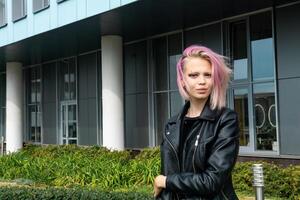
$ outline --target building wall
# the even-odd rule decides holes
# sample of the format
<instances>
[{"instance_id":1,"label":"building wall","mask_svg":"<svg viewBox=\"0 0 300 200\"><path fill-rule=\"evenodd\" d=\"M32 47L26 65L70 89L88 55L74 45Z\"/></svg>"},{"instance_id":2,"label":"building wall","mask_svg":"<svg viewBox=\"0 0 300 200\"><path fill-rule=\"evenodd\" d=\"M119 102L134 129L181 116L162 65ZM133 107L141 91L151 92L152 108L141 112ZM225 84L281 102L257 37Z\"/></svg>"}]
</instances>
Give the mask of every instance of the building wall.
<instances>
[{"instance_id":1,"label":"building wall","mask_svg":"<svg viewBox=\"0 0 300 200\"><path fill-rule=\"evenodd\" d=\"M298 105L300 101L300 58L299 54L300 48L300 28L299 24L300 12L300 4L295 4L297 5L279 8L276 11L277 54L278 66L278 86L279 108L279 118L280 124L279 128L280 134L280 138L281 154L294 155L300 155L300 150L299 146L300 136L299 132L300 128L299 118L300 120L300 108Z\"/></svg>"},{"instance_id":2,"label":"building wall","mask_svg":"<svg viewBox=\"0 0 300 200\"><path fill-rule=\"evenodd\" d=\"M271 8L267 11L247 15L215 22L197 27L188 27L184 29L160 35L153 35L135 42L124 44L125 131L125 148L141 148L160 144L166 120L177 113L185 102L179 95L176 83L176 63L180 56L183 49L192 44L203 44L218 52L232 57L231 47L232 43L228 26L232 23L243 21L246 28L242 39L247 39L245 48L246 70L250 75L246 80L234 82L228 93L229 104L233 109L236 103L234 95L237 90L246 90L244 102L248 106L244 111L247 130L251 136L252 143L248 145L245 141L243 155L270 155L274 157L281 155L300 155L300 151L297 146L300 139L299 128L300 111L297 105L300 99L300 95L296 92L300 90L300 67L296 67L300 64L299 52L300 42L299 38L300 30L298 24L300 4L296 4L291 6L276 8L274 12ZM76 72L77 76L76 89L78 93L76 97L76 103L78 111L78 144L87 145L101 144L101 69L100 52L95 48L95 52L82 55L73 55L76 61ZM61 120L60 115L60 96L62 88L59 84L61 66L57 64L61 59L59 54L57 60L46 64L41 63L42 81L42 120L43 124L42 143L49 144L60 143ZM255 113L257 99L270 101L268 107L276 103L278 120L278 132L280 147L279 151L271 146L271 149L259 148L257 144L258 133L257 122L260 116ZM265 79L255 80L251 77L255 70L252 66L263 61L268 60L265 64L270 72L275 70L278 74L273 74ZM266 53L251 47L264 40L270 41L266 57L260 57ZM78 20L78 16L89 16L81 10L79 15L74 13L66 16L65 21L59 21L59 17L55 20L59 26L70 22L68 17ZM75 8L79 2L70 0L60 4L62 10ZM100 12L101 8L92 8L85 4L80 1L84 8L88 9L91 15ZM265 37L265 33L271 30L264 30L265 26L259 26L264 23L272 24L273 21L275 26L270 25L272 34ZM118 1L111 1L109 5L116 5ZM260 96L256 99L255 89ZM96 4L97 0L88 2ZM36 24L40 29L44 26ZM275 14L275 18L269 17ZM266 16L267 20L261 20ZM277 60L276 65L272 61ZM276 94L276 102L273 101ZM261 23L256 23L259 19ZM5 105L1 106L5 109ZM264 133L260 135L268 135Z\"/></svg>"},{"instance_id":3,"label":"building wall","mask_svg":"<svg viewBox=\"0 0 300 200\"><path fill-rule=\"evenodd\" d=\"M8 0L10 1L6 1L6 16L7 26L1 27L0 30L0 47L38 34L44 32L87 18L133 2L137 0L72 0L68 0L58 3L57 0L50 0L50 6L38 12L33 13L32 4L32 0L27 0L27 15L23 18L17 21L13 22L12 19L12 1Z\"/></svg>"}]
</instances>

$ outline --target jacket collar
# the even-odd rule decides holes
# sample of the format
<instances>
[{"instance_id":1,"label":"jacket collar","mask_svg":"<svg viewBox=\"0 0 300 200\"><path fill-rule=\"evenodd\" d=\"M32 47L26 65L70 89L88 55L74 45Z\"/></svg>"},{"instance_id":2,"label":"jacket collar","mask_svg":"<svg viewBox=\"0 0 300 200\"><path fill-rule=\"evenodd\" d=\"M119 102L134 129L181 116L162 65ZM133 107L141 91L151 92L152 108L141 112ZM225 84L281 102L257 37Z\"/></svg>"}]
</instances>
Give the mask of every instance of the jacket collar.
<instances>
[{"instance_id":1,"label":"jacket collar","mask_svg":"<svg viewBox=\"0 0 300 200\"><path fill-rule=\"evenodd\" d=\"M214 121L216 118L218 114L218 110L216 109L212 110L209 105L210 99L208 99L199 117L199 119L209 120L210 121ZM190 101L187 101L181 111L178 115L177 118L173 118L168 122L174 123L178 122L183 119L187 112L190 106Z\"/></svg>"}]
</instances>

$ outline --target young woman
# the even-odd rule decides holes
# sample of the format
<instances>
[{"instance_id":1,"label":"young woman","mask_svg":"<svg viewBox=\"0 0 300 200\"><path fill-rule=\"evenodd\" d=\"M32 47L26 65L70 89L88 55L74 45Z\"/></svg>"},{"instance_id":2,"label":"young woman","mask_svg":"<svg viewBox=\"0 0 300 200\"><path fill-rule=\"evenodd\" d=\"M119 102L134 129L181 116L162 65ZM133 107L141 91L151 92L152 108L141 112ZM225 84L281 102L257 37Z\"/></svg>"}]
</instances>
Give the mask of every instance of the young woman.
<instances>
[{"instance_id":1,"label":"young woman","mask_svg":"<svg viewBox=\"0 0 300 200\"><path fill-rule=\"evenodd\" d=\"M164 199L168 200L179 199L224 200L234 200L238 199L232 184L231 172L235 164L239 148L239 135L237 114L228 108L225 108L226 95L226 91L230 77L231 71L226 64L224 57L203 46L194 45L185 49L177 65L177 83L181 96L187 101L182 110L177 116L168 120L163 137L163 141L161 145L161 163L162 167L161 175L157 176L154 181L154 196L158 199Z\"/></svg>"}]
</instances>

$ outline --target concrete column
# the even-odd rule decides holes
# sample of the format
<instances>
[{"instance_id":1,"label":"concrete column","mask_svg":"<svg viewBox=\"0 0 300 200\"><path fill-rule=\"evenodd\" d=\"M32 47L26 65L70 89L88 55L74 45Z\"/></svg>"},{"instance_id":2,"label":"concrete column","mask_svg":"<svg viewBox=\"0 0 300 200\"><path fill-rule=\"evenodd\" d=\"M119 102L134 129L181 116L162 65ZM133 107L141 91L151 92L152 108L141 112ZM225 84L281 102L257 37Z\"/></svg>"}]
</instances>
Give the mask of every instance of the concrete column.
<instances>
[{"instance_id":1,"label":"concrete column","mask_svg":"<svg viewBox=\"0 0 300 200\"><path fill-rule=\"evenodd\" d=\"M102 36L101 40L102 58L102 102L103 138L103 146L111 149L120 150L124 150L124 107L123 74L123 51L122 53L123 46L122 37L118 36L108 35L110 36Z\"/></svg>"},{"instance_id":2,"label":"concrete column","mask_svg":"<svg viewBox=\"0 0 300 200\"><path fill-rule=\"evenodd\" d=\"M22 148L23 144L22 127L22 114L23 106L22 108L23 102L22 104L23 94L22 89L23 85L22 78L22 64L17 62L8 62L6 68L6 124L6 149L8 153L15 152Z\"/></svg>"}]
</instances>

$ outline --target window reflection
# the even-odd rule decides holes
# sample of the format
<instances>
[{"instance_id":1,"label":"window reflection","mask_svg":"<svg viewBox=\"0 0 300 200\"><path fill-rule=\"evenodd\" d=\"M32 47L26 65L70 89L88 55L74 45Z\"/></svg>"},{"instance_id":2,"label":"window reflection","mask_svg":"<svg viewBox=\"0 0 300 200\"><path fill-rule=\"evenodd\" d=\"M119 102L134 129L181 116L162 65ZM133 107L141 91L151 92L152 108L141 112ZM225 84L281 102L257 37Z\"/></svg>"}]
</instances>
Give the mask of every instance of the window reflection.
<instances>
[{"instance_id":1,"label":"window reflection","mask_svg":"<svg viewBox=\"0 0 300 200\"><path fill-rule=\"evenodd\" d=\"M240 145L243 146L249 146L249 128L248 109L248 90L246 89L235 89L234 92L234 108L238 115L239 120L240 138Z\"/></svg>"},{"instance_id":2,"label":"window reflection","mask_svg":"<svg viewBox=\"0 0 300 200\"><path fill-rule=\"evenodd\" d=\"M34 143L40 143L41 141L41 109L40 105L41 101L41 75L40 66L32 68L31 68L27 70L26 77L27 83L29 87L28 86L27 95L27 103L28 109L27 113L28 119L27 123L28 137L29 140Z\"/></svg>"},{"instance_id":3,"label":"window reflection","mask_svg":"<svg viewBox=\"0 0 300 200\"><path fill-rule=\"evenodd\" d=\"M248 77L248 69L247 40L247 30L246 21L245 20L241 21L235 22L231 24L231 39L232 43L231 44L231 48L233 64L233 68L234 80L247 79Z\"/></svg>"},{"instance_id":4,"label":"window reflection","mask_svg":"<svg viewBox=\"0 0 300 200\"><path fill-rule=\"evenodd\" d=\"M169 116L168 112L168 94L166 93L159 93L155 94L155 127L157 135L156 144L160 144L162 140L162 136L164 132L164 126Z\"/></svg>"},{"instance_id":5,"label":"window reflection","mask_svg":"<svg viewBox=\"0 0 300 200\"><path fill-rule=\"evenodd\" d=\"M253 88L254 90L255 113L255 119L254 121L255 125L257 149L260 150L272 150L276 152L277 148L276 123L276 113L275 106L274 87L274 83L265 83L261 84L255 84Z\"/></svg>"}]
</instances>

